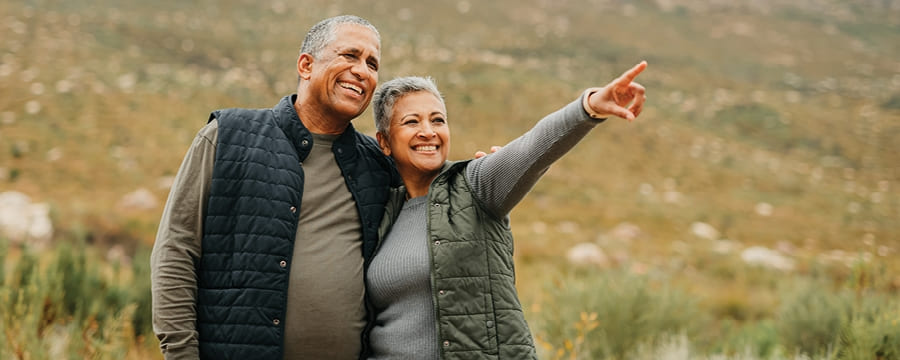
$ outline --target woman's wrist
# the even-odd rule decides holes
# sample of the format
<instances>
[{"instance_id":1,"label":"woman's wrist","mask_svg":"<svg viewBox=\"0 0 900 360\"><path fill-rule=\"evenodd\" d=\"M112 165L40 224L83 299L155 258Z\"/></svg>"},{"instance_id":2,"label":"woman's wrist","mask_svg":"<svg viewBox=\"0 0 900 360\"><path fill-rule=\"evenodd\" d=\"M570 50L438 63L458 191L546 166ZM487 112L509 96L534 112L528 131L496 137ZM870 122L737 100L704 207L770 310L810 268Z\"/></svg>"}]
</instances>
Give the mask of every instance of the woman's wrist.
<instances>
[{"instance_id":1,"label":"woman's wrist","mask_svg":"<svg viewBox=\"0 0 900 360\"><path fill-rule=\"evenodd\" d=\"M607 118L610 114L602 114L595 111L591 108L590 103L590 96L591 96L599 92L602 88L590 88L585 91L582 103L585 112L590 115L591 118L598 119L603 119Z\"/></svg>"}]
</instances>

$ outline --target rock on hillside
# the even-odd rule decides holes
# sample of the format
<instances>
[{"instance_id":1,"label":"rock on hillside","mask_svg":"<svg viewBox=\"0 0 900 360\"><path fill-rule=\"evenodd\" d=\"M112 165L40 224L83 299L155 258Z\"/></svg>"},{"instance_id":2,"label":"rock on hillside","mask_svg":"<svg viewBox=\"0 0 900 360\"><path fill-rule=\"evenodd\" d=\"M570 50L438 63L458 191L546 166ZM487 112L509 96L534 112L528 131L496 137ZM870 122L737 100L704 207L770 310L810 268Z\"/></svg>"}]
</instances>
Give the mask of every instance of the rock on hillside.
<instances>
[{"instance_id":1,"label":"rock on hillside","mask_svg":"<svg viewBox=\"0 0 900 360\"><path fill-rule=\"evenodd\" d=\"M26 244L31 247L43 248L50 244L53 233L53 226L49 216L50 206L45 203L32 203L28 196L19 192L9 191L0 193L0 237L4 238L14 244Z\"/></svg>"}]
</instances>

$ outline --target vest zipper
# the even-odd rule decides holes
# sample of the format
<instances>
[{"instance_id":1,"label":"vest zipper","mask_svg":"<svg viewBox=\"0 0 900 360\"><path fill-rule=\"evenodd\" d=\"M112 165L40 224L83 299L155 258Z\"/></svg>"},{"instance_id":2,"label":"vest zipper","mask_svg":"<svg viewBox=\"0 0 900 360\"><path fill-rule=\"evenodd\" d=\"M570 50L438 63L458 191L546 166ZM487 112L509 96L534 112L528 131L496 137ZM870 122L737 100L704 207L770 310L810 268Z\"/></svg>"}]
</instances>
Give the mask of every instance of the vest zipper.
<instances>
[{"instance_id":1,"label":"vest zipper","mask_svg":"<svg viewBox=\"0 0 900 360\"><path fill-rule=\"evenodd\" d=\"M431 219L432 217L430 213L432 197L431 199L432 192L430 188L426 205L426 233L428 237L425 239L428 244L429 252L429 275L431 287L432 302L434 314L436 337L438 352L441 359L445 358L445 351L441 337L440 325L439 308L437 294L437 290L435 285L434 264L434 245L430 237L432 233L431 228ZM432 184L433 185L435 181L433 179Z\"/></svg>"}]
</instances>

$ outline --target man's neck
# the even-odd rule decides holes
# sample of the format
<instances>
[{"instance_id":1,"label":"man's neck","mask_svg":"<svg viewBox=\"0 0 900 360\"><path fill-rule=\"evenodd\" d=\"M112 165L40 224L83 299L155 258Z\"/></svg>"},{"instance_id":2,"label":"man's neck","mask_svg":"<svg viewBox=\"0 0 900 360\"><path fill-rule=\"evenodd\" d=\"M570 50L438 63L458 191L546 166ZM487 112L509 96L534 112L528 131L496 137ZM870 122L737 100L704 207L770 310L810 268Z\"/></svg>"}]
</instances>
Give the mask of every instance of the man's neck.
<instances>
[{"instance_id":1,"label":"man's neck","mask_svg":"<svg viewBox=\"0 0 900 360\"><path fill-rule=\"evenodd\" d=\"M342 120L337 118L332 115L323 112L318 108L314 106L302 106L301 99L299 96L293 105L303 125L312 133L338 135L343 133L347 128L350 123L351 119Z\"/></svg>"}]
</instances>

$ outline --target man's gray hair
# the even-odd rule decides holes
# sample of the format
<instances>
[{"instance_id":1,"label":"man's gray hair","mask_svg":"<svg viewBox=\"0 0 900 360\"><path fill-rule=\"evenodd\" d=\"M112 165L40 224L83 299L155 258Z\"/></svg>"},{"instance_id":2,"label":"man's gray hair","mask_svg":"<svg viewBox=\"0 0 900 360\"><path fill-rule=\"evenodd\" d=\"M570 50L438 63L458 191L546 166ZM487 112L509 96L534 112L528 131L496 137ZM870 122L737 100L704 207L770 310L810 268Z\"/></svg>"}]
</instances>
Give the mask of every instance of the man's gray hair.
<instances>
[{"instance_id":1,"label":"man's gray hair","mask_svg":"<svg viewBox=\"0 0 900 360\"><path fill-rule=\"evenodd\" d=\"M393 79L380 85L373 95L374 118L377 132L381 133L385 138L389 138L389 131L392 109L397 100L408 94L421 91L425 91L434 95L445 106L444 100L436 85L431 77L408 76Z\"/></svg>"},{"instance_id":2,"label":"man's gray hair","mask_svg":"<svg viewBox=\"0 0 900 360\"><path fill-rule=\"evenodd\" d=\"M336 32L339 25L352 24L363 26L373 31L380 43L380 35L377 29L368 21L355 15L341 15L322 20L311 28L307 34L300 48L300 54L307 53L313 56L313 58L318 58L322 50L331 42L335 40Z\"/></svg>"}]
</instances>

